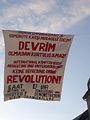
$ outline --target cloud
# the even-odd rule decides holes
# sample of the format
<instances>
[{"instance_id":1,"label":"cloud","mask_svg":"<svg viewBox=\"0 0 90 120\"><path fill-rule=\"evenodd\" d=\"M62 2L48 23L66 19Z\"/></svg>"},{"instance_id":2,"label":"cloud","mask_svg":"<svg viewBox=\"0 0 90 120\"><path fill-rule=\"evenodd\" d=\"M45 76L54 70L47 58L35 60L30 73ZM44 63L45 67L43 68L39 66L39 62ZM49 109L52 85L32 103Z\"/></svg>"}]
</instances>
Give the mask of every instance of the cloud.
<instances>
[{"instance_id":1,"label":"cloud","mask_svg":"<svg viewBox=\"0 0 90 120\"><path fill-rule=\"evenodd\" d=\"M8 4L8 0L1 0L3 3Z\"/></svg>"},{"instance_id":2,"label":"cloud","mask_svg":"<svg viewBox=\"0 0 90 120\"><path fill-rule=\"evenodd\" d=\"M41 1L43 0L37 0L39 1L32 2L30 5L30 9L37 14L41 14L49 12L51 9L52 11L52 7L55 5L55 1L53 0L48 0L48 2L45 0Z\"/></svg>"},{"instance_id":3,"label":"cloud","mask_svg":"<svg viewBox=\"0 0 90 120\"><path fill-rule=\"evenodd\" d=\"M21 4L17 5L9 4L9 5L3 12L3 18L5 19L7 16L7 19L10 19L14 17L18 17L25 16L25 15L33 13L34 14L40 15L50 11L50 8L51 10L54 5L55 5L54 2L55 4L54 0L48 0L48 2L45 0L41 1L43 0L37 0L39 1L35 0L34 1L28 2L29 1L25 2L24 2L20 5Z\"/></svg>"},{"instance_id":4,"label":"cloud","mask_svg":"<svg viewBox=\"0 0 90 120\"><path fill-rule=\"evenodd\" d=\"M2 57L0 60L0 68L4 68L1 66L4 66L4 61Z\"/></svg>"},{"instance_id":5,"label":"cloud","mask_svg":"<svg viewBox=\"0 0 90 120\"><path fill-rule=\"evenodd\" d=\"M2 32L1 30L0 35L0 51L1 53L4 49L4 42Z\"/></svg>"},{"instance_id":6,"label":"cloud","mask_svg":"<svg viewBox=\"0 0 90 120\"><path fill-rule=\"evenodd\" d=\"M83 18L88 15L90 15L90 4L89 0L73 0L69 6L61 5L63 4L58 3L58 0L48 0L48 2L45 0L35 0L30 2L27 1L20 5L14 5L10 4L7 8L3 10L3 13L1 17L0 16L1 24L2 22L4 26L5 25L9 24L8 26L9 28L9 25L15 25L12 23L18 24L19 22L21 26L22 24L22 29L24 23L27 24L25 21L28 21L30 25L35 23L39 24L39 22L42 22L42 25L46 23L43 21L49 22L50 27L53 28L50 26L57 26L57 28L60 23L60 29L63 23L67 26L69 26L73 24ZM65 24L69 22L69 24L67 25ZM51 21L51 25L50 23L49 21ZM19 27L18 25L17 29ZM21 23L20 22L21 19ZM36 27L35 25L34 27ZM46 27L48 27L47 25ZM48 26L48 23L47 24Z\"/></svg>"},{"instance_id":7,"label":"cloud","mask_svg":"<svg viewBox=\"0 0 90 120\"><path fill-rule=\"evenodd\" d=\"M90 15L90 1L88 0L77 0L73 2L73 7L70 8L70 13L72 14L73 12L73 14L77 19L81 19L89 15Z\"/></svg>"}]
</instances>

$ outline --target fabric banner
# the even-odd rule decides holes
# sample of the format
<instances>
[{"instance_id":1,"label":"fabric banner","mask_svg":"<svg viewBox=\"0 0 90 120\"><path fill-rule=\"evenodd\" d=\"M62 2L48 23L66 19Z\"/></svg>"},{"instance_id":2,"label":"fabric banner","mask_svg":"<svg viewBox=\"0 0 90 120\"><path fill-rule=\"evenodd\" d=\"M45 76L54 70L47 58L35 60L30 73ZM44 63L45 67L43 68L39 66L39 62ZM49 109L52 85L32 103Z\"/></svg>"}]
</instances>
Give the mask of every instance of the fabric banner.
<instances>
[{"instance_id":1,"label":"fabric banner","mask_svg":"<svg viewBox=\"0 0 90 120\"><path fill-rule=\"evenodd\" d=\"M61 96L61 92L63 80L64 73L65 67L66 62L70 46L71 46L73 35L55 34L43 33L29 32L21 31L3 30L3 32L5 43L5 65L4 84L4 98L5 102L7 100L19 98L27 98L43 100L52 101L59 101Z\"/></svg>"}]
</instances>

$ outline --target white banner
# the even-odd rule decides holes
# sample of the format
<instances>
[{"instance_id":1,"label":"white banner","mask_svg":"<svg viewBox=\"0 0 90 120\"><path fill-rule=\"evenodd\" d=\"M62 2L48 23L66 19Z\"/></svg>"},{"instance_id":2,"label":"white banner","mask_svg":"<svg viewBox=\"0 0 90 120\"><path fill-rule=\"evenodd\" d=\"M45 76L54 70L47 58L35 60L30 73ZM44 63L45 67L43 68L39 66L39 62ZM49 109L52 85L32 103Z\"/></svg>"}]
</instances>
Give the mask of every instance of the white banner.
<instances>
[{"instance_id":1,"label":"white banner","mask_svg":"<svg viewBox=\"0 0 90 120\"><path fill-rule=\"evenodd\" d=\"M42 33L29 32L17 31L3 30L4 37L5 43L5 67L4 86L4 98L5 102L7 100L19 98L27 98L43 100L54 101L59 101L61 96L61 92L63 79L65 66L69 50L71 43L72 43L73 35L54 34Z\"/></svg>"}]
</instances>

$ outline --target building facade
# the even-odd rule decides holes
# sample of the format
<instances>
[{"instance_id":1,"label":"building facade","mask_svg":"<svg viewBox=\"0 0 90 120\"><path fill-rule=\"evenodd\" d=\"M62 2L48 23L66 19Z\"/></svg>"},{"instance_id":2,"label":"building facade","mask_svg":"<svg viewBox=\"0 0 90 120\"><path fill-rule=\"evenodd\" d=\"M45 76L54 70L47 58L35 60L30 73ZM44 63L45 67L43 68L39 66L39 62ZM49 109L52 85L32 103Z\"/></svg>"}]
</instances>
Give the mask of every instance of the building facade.
<instances>
[{"instance_id":1,"label":"building facade","mask_svg":"<svg viewBox=\"0 0 90 120\"><path fill-rule=\"evenodd\" d=\"M74 119L72 120L90 120L90 79L89 79L87 84L88 88L88 89L84 96L83 97L83 101L84 99L87 103L87 107L88 109L84 112L78 116Z\"/></svg>"}]
</instances>

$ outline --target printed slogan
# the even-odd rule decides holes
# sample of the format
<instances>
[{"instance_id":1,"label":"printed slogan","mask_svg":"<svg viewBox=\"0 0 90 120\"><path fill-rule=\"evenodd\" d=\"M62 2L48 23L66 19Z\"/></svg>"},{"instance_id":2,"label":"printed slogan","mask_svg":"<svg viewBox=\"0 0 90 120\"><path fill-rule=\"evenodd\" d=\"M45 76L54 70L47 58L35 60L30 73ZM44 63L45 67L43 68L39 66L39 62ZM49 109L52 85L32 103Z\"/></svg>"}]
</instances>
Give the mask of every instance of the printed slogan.
<instances>
[{"instance_id":1,"label":"printed slogan","mask_svg":"<svg viewBox=\"0 0 90 120\"><path fill-rule=\"evenodd\" d=\"M63 81L65 66L69 50L72 42L73 36L73 35L54 34L44 33L29 32L19 31L3 30L3 32L5 43L5 66L4 85L4 100L6 101L11 99L22 98L27 98L43 100L52 101L59 101L61 96L62 85Z\"/></svg>"}]
</instances>

